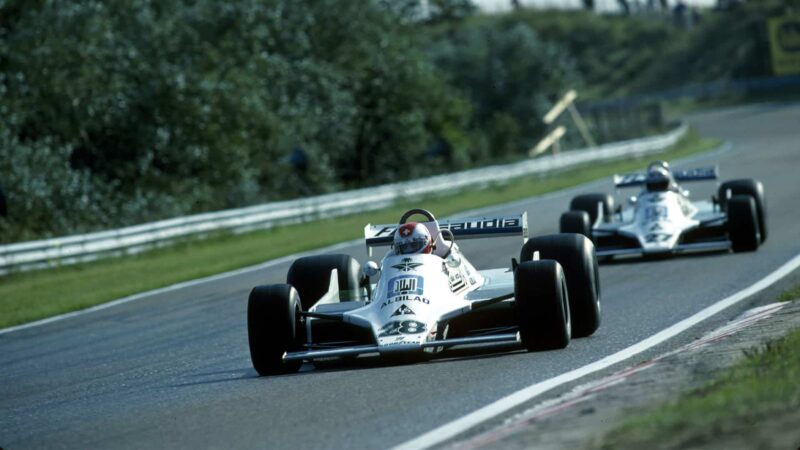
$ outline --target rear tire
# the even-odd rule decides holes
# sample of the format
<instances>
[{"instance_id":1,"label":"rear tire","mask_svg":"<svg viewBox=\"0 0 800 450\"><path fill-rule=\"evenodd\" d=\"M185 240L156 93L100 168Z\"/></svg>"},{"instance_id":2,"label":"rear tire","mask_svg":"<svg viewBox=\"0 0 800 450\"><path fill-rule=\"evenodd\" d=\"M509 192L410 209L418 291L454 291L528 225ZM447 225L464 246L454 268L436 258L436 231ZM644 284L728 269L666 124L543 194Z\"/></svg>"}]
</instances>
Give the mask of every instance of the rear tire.
<instances>
[{"instance_id":1,"label":"rear tire","mask_svg":"<svg viewBox=\"0 0 800 450\"><path fill-rule=\"evenodd\" d=\"M579 211L569 211L562 214L560 218L559 229L560 233L573 233L583 235L590 239L592 238L591 233L592 223L589 214L584 211Z\"/></svg>"},{"instance_id":2,"label":"rear tire","mask_svg":"<svg viewBox=\"0 0 800 450\"><path fill-rule=\"evenodd\" d=\"M736 195L729 199L727 203L728 217L727 227L732 246L734 252L750 251L754 251L758 248L760 241L760 237L758 225L756 201L750 195Z\"/></svg>"},{"instance_id":3,"label":"rear tire","mask_svg":"<svg viewBox=\"0 0 800 450\"><path fill-rule=\"evenodd\" d=\"M518 265L514 274L515 286L515 302L518 313L519 330L522 342L528 351L550 350L563 348L568 345L571 337L570 316L564 272L559 264L552 260L522 262Z\"/></svg>"},{"instance_id":4,"label":"rear tire","mask_svg":"<svg viewBox=\"0 0 800 450\"><path fill-rule=\"evenodd\" d=\"M611 222L614 211L614 199L611 195L602 193L593 193L580 195L573 198L570 204L570 210L575 211L584 211L589 214L590 220L590 224L593 226L597 220L598 212L598 203L602 204L604 222Z\"/></svg>"},{"instance_id":5,"label":"rear tire","mask_svg":"<svg viewBox=\"0 0 800 450\"><path fill-rule=\"evenodd\" d=\"M337 269L338 275L338 281L341 301L355 300L359 298L359 292L361 277L361 269L357 260L349 255L337 254L317 255L297 259L291 266L287 275L287 284L294 286L298 293L303 311L308 311L329 289L331 270Z\"/></svg>"},{"instance_id":6,"label":"rear tire","mask_svg":"<svg viewBox=\"0 0 800 450\"><path fill-rule=\"evenodd\" d=\"M538 251L542 260L549 259L556 260L563 268L567 284L572 323L572 337L584 337L593 334L599 326L601 321L600 289L598 265L593 243L587 237L577 234L557 234L542 236L531 239L523 246L520 257L520 261L530 261L533 257L534 252Z\"/></svg>"},{"instance_id":7,"label":"rear tire","mask_svg":"<svg viewBox=\"0 0 800 450\"><path fill-rule=\"evenodd\" d=\"M752 179L738 179L725 182L718 189L717 197L719 200L721 210L727 211L727 191L731 190L731 196L742 195L748 195L754 198L756 208L756 212L760 234L760 243L766 242L767 234L766 202L763 184L759 181Z\"/></svg>"},{"instance_id":8,"label":"rear tire","mask_svg":"<svg viewBox=\"0 0 800 450\"><path fill-rule=\"evenodd\" d=\"M248 326L248 337L251 360L256 371L261 375L274 375L298 372L303 361L284 362L282 357L285 352L298 349L297 340L297 322L298 296L296 290L292 286L284 284L257 286L251 291L248 302L247 318Z\"/></svg>"}]
</instances>

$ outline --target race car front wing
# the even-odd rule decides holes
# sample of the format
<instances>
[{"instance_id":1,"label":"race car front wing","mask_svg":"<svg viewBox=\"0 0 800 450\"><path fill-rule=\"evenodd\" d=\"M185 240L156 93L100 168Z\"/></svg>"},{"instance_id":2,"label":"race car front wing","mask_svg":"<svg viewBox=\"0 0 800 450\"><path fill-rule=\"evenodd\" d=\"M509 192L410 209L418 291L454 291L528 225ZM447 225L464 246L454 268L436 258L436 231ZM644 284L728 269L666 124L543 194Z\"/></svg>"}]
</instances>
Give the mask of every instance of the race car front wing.
<instances>
[{"instance_id":1,"label":"race car front wing","mask_svg":"<svg viewBox=\"0 0 800 450\"><path fill-rule=\"evenodd\" d=\"M380 352L380 347L377 345L363 345L331 349L312 350L293 352L286 352L283 356L283 361L310 360L334 357L338 357L355 356ZM519 333L508 333L482 336L456 338L452 339L436 340L413 345L421 349L447 346L484 344L497 343L521 343Z\"/></svg>"}]
</instances>

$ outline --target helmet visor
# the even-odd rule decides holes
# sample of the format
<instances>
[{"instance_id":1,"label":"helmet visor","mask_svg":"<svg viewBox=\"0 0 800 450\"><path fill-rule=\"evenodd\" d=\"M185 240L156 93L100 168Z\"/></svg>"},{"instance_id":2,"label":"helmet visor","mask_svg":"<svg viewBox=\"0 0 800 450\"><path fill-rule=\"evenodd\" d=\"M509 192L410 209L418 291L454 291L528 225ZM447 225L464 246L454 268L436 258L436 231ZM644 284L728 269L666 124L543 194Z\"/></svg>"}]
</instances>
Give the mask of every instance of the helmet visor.
<instances>
[{"instance_id":1,"label":"helmet visor","mask_svg":"<svg viewBox=\"0 0 800 450\"><path fill-rule=\"evenodd\" d=\"M407 239L399 243L398 243L396 251L401 254L405 254L418 253L425 247L427 243L425 239L419 238L412 239Z\"/></svg>"}]
</instances>

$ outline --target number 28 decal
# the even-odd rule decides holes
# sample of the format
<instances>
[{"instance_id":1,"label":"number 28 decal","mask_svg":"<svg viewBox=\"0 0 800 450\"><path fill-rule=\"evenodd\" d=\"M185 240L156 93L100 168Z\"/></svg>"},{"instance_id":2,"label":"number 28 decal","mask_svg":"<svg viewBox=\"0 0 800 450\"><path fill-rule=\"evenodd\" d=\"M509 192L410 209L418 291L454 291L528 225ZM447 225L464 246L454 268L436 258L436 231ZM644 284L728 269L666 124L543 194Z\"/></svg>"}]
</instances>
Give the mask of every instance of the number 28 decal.
<instances>
[{"instance_id":1,"label":"number 28 decal","mask_svg":"<svg viewBox=\"0 0 800 450\"><path fill-rule=\"evenodd\" d=\"M379 337L383 337L392 336L400 334L417 334L426 331L426 325L421 322L413 320L403 320L401 321L393 321L386 324L380 329Z\"/></svg>"}]
</instances>

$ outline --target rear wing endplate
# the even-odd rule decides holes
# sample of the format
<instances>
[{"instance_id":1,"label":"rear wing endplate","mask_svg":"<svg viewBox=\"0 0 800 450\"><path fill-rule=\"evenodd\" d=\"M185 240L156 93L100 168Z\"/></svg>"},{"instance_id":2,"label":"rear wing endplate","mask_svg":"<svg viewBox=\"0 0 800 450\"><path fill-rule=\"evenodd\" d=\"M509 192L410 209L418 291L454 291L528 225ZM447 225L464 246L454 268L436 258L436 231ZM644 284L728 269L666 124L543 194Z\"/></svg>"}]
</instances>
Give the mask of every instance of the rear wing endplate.
<instances>
[{"instance_id":1,"label":"rear wing endplate","mask_svg":"<svg viewBox=\"0 0 800 450\"><path fill-rule=\"evenodd\" d=\"M445 220L439 220L435 222L419 222L425 225L431 230L435 230L438 224L438 229L451 231L456 239L466 239L511 236L523 236L523 242L527 242L528 232L527 211L517 215ZM364 229L366 245L369 253L372 247L392 245L394 234L398 224L375 225L367 224Z\"/></svg>"},{"instance_id":2,"label":"rear wing endplate","mask_svg":"<svg viewBox=\"0 0 800 450\"><path fill-rule=\"evenodd\" d=\"M684 170L672 171L672 175L677 182L709 181L718 179L718 170L715 165L714 167L706 167ZM616 188L636 187L645 184L646 174L642 173L630 173L632 174L614 175L613 180Z\"/></svg>"}]
</instances>

